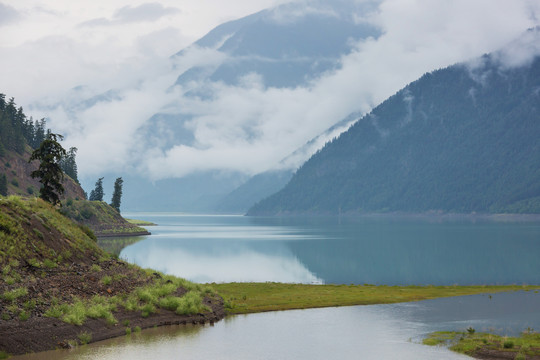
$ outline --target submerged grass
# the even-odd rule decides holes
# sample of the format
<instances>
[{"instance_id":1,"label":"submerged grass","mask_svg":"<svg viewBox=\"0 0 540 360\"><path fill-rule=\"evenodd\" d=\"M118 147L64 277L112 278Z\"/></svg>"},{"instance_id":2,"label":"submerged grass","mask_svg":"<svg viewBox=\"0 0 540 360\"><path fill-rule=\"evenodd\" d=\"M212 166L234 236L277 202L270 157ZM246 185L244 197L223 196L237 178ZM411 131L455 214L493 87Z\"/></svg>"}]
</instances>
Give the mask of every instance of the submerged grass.
<instances>
[{"instance_id":1,"label":"submerged grass","mask_svg":"<svg viewBox=\"0 0 540 360\"><path fill-rule=\"evenodd\" d=\"M268 283L223 283L225 284L210 284L225 299L225 305L229 314L239 314L281 310L357 305L382 304L417 301L445 297L524 290L537 290L540 286L520 285L496 286L387 286L363 285L319 285Z\"/></svg>"}]
</instances>

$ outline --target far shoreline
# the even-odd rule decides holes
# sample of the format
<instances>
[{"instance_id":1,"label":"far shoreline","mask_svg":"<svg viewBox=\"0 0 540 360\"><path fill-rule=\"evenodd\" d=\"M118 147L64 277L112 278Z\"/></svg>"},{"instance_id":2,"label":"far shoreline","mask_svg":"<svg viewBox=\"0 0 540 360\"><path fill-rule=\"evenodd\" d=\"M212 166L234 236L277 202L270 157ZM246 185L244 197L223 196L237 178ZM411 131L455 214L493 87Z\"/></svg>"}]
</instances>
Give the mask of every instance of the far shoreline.
<instances>
[{"instance_id":1,"label":"far shoreline","mask_svg":"<svg viewBox=\"0 0 540 360\"><path fill-rule=\"evenodd\" d=\"M285 212L272 215L251 215L247 213L243 216L254 218L284 218L288 217L295 218L328 218L337 219L341 218L348 219L385 219L408 220L443 221L469 221L473 222L478 221L503 222L540 222L540 214L499 213L494 214L486 213L446 213L433 211L433 212L414 213L402 212L374 213L354 212L346 212L338 214L334 213L305 213Z\"/></svg>"}]
</instances>

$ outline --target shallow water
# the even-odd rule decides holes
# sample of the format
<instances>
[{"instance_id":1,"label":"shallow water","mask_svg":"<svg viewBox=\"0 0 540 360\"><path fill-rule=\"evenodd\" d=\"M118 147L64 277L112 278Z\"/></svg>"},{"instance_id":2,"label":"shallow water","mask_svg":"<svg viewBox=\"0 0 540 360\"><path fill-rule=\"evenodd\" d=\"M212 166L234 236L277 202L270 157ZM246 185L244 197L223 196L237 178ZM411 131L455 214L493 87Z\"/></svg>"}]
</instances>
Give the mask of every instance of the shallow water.
<instances>
[{"instance_id":1,"label":"shallow water","mask_svg":"<svg viewBox=\"0 0 540 360\"><path fill-rule=\"evenodd\" d=\"M540 294L531 291L499 294L468 296L399 304L362 306L286 311L234 316L217 323L213 326L173 326L147 330L141 333L85 346L72 350L55 351L14 358L18 360L70 359L104 360L113 359L250 359L364 359L464 359L469 358L451 352L443 347L430 347L419 344L426 333L438 330L464 330L470 326L479 331L492 331L504 335L514 335L528 327L540 329Z\"/></svg>"},{"instance_id":2,"label":"shallow water","mask_svg":"<svg viewBox=\"0 0 540 360\"><path fill-rule=\"evenodd\" d=\"M154 234L122 249L119 256L145 267L149 267L198 282L269 281L303 283L408 284L459 285L476 284L540 284L540 223L519 223L454 221L438 222L417 220L313 218L254 218L239 216L200 216L176 214L136 213L128 216L155 222L160 225L147 228Z\"/></svg>"}]
</instances>

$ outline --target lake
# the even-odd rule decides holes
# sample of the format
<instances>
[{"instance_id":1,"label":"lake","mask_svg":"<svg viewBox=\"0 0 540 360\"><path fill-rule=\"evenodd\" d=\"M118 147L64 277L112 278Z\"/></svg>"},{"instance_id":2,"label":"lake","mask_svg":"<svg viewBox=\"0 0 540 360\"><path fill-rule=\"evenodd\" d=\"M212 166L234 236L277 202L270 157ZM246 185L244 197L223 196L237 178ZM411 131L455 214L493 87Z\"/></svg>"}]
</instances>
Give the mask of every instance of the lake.
<instances>
[{"instance_id":1,"label":"lake","mask_svg":"<svg viewBox=\"0 0 540 360\"><path fill-rule=\"evenodd\" d=\"M239 216L201 216L165 213L137 213L125 215L153 222L159 225L148 228L154 235L132 239L108 240L120 256L143 267L149 267L197 282L268 281L302 283L369 284L404 285L417 284L421 285L520 284L540 284L540 224L531 222L447 221L410 220L382 218L258 218Z\"/></svg>"}]
</instances>

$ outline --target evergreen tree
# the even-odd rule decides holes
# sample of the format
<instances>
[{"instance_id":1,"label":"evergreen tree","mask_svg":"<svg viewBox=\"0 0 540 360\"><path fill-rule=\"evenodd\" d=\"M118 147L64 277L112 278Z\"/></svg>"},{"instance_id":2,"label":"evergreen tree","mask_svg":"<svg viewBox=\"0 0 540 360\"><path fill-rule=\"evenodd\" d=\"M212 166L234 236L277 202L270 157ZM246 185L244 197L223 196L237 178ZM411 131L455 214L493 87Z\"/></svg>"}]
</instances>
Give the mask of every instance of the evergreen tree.
<instances>
[{"instance_id":1,"label":"evergreen tree","mask_svg":"<svg viewBox=\"0 0 540 360\"><path fill-rule=\"evenodd\" d=\"M78 149L75 147L71 147L67 153L66 157L63 158L61 162L61 167L65 174L69 176L78 183L79 183L78 178L78 173L76 161L75 162L76 153Z\"/></svg>"},{"instance_id":2,"label":"evergreen tree","mask_svg":"<svg viewBox=\"0 0 540 360\"><path fill-rule=\"evenodd\" d=\"M34 126L34 134L33 141L30 145L35 149L38 147L45 138L45 131L46 123L45 119L41 119L40 121L36 120Z\"/></svg>"},{"instance_id":3,"label":"evergreen tree","mask_svg":"<svg viewBox=\"0 0 540 360\"><path fill-rule=\"evenodd\" d=\"M120 213L120 208L122 192L123 183L123 179L120 177L118 178L117 178L114 184L114 191L112 196L111 203L110 205L114 208Z\"/></svg>"},{"instance_id":4,"label":"evergreen tree","mask_svg":"<svg viewBox=\"0 0 540 360\"><path fill-rule=\"evenodd\" d=\"M104 192L103 189L103 176L96 181L95 185L95 189L91 191L89 199L91 201L103 201Z\"/></svg>"},{"instance_id":5,"label":"evergreen tree","mask_svg":"<svg viewBox=\"0 0 540 360\"><path fill-rule=\"evenodd\" d=\"M0 177L0 195L5 196L7 196L7 190L8 192L7 185L7 180L5 174L2 174Z\"/></svg>"},{"instance_id":6,"label":"evergreen tree","mask_svg":"<svg viewBox=\"0 0 540 360\"><path fill-rule=\"evenodd\" d=\"M61 183L63 179L63 173L60 164L61 159L67 155L65 150L58 141L64 138L60 135L48 132L46 138L32 154L29 160L30 163L33 160L39 160L40 162L39 168L31 173L31 178L39 178L42 185L40 189L40 196L42 199L55 205L60 203L59 195L63 194L64 189Z\"/></svg>"}]
</instances>

